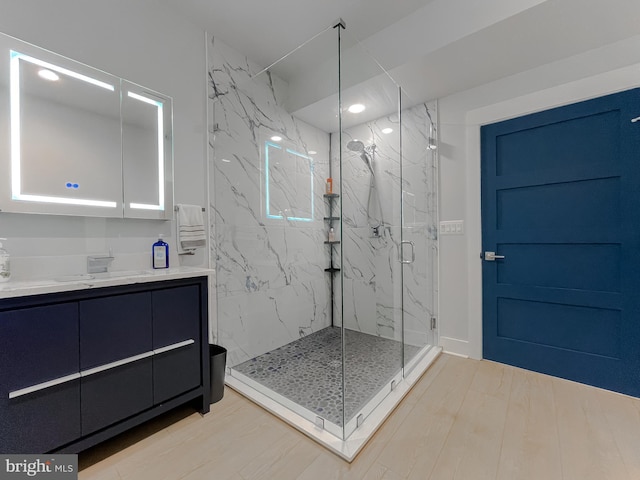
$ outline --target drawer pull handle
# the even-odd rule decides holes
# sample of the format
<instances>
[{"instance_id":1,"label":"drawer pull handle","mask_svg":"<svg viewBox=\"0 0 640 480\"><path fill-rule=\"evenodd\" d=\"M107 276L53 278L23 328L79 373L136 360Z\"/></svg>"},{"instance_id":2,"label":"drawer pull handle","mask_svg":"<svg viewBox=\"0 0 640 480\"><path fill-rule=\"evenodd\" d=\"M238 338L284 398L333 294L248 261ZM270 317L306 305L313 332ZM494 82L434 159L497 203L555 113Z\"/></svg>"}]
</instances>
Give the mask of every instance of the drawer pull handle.
<instances>
[{"instance_id":1,"label":"drawer pull handle","mask_svg":"<svg viewBox=\"0 0 640 480\"><path fill-rule=\"evenodd\" d=\"M146 358L190 345L195 343L195 339L191 339L173 344L140 354L113 362L58 378L18 390L9 392L9 399L15 398L32 393L57 385L64 383L83 377L85 377L137 361Z\"/></svg>"},{"instance_id":2,"label":"drawer pull handle","mask_svg":"<svg viewBox=\"0 0 640 480\"><path fill-rule=\"evenodd\" d=\"M110 363L106 364L93 368L81 371L80 374L83 377L89 376L98 373L108 370L130 363L146 358L151 357L154 353L153 351L149 351L144 353L123 359Z\"/></svg>"},{"instance_id":3,"label":"drawer pull handle","mask_svg":"<svg viewBox=\"0 0 640 480\"><path fill-rule=\"evenodd\" d=\"M160 354L186 346L196 343L194 339L190 339L184 341L162 347L153 351L154 354Z\"/></svg>"},{"instance_id":4,"label":"drawer pull handle","mask_svg":"<svg viewBox=\"0 0 640 480\"><path fill-rule=\"evenodd\" d=\"M48 381L11 392L9 392L9 399L15 398L32 393L57 385L71 381L80 378L80 373L76 373L61 377Z\"/></svg>"}]
</instances>

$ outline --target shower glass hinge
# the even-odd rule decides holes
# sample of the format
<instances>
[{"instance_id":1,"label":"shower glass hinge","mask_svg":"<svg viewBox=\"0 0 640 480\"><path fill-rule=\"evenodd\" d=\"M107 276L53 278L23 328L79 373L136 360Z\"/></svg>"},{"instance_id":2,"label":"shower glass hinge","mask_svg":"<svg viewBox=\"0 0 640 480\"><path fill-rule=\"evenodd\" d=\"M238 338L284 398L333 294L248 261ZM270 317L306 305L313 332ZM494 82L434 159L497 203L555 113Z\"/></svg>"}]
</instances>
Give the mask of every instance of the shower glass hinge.
<instances>
[{"instance_id":1,"label":"shower glass hinge","mask_svg":"<svg viewBox=\"0 0 640 480\"><path fill-rule=\"evenodd\" d=\"M324 429L324 420L322 417L318 416L316 416L315 423L316 426L322 429Z\"/></svg>"},{"instance_id":2,"label":"shower glass hinge","mask_svg":"<svg viewBox=\"0 0 640 480\"><path fill-rule=\"evenodd\" d=\"M430 322L430 329L433 330L431 331L436 330L437 326L436 317L431 317Z\"/></svg>"},{"instance_id":3,"label":"shower glass hinge","mask_svg":"<svg viewBox=\"0 0 640 480\"><path fill-rule=\"evenodd\" d=\"M363 424L364 420L364 416L362 413L358 415L356 421L357 428L358 428Z\"/></svg>"}]
</instances>

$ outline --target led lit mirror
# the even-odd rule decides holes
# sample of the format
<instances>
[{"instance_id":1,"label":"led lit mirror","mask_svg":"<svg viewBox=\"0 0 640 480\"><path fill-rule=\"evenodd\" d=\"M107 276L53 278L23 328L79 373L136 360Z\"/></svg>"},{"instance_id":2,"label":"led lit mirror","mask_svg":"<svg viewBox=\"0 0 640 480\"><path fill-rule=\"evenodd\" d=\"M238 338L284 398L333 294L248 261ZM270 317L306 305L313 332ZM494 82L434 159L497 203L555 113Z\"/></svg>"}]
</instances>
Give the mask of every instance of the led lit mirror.
<instances>
[{"instance_id":1,"label":"led lit mirror","mask_svg":"<svg viewBox=\"0 0 640 480\"><path fill-rule=\"evenodd\" d=\"M123 80L122 84L122 141L124 200L124 216L132 218L156 218L161 219L170 218L173 206L172 185L172 141L171 99L157 93Z\"/></svg>"},{"instance_id":2,"label":"led lit mirror","mask_svg":"<svg viewBox=\"0 0 640 480\"><path fill-rule=\"evenodd\" d=\"M276 220L286 220L292 222L312 222L314 218L314 164L313 159L309 154L297 151L294 144L273 133L265 133L261 134L263 146L262 156L263 166L261 170L263 174L262 184L264 213L265 219Z\"/></svg>"},{"instance_id":3,"label":"led lit mirror","mask_svg":"<svg viewBox=\"0 0 640 480\"><path fill-rule=\"evenodd\" d=\"M4 35L0 36L0 210L7 212L59 214L89 216L170 219L173 213L172 178L172 164L171 99L106 73Z\"/></svg>"},{"instance_id":4,"label":"led lit mirror","mask_svg":"<svg viewBox=\"0 0 640 480\"><path fill-rule=\"evenodd\" d=\"M54 63L44 60L45 55L32 56L21 51L9 49L10 151L10 200L16 204L14 208L7 206L2 209L41 213L43 204L48 205L48 213L62 213L81 214L90 208L93 215L108 216L120 216L122 194L120 160L120 124L118 79L73 65L73 69L65 68L57 58Z\"/></svg>"}]
</instances>

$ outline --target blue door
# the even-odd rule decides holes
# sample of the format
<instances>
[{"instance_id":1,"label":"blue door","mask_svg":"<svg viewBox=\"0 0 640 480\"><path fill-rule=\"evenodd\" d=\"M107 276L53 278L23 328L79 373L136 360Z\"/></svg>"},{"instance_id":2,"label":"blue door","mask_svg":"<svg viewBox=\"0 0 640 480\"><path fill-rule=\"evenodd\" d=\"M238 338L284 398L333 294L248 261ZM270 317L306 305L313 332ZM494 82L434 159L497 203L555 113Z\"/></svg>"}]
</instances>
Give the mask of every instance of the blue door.
<instances>
[{"instance_id":1,"label":"blue door","mask_svg":"<svg viewBox=\"0 0 640 480\"><path fill-rule=\"evenodd\" d=\"M640 113L640 88L482 127L483 327L483 354L484 358L640 397L640 121L633 121Z\"/></svg>"}]
</instances>

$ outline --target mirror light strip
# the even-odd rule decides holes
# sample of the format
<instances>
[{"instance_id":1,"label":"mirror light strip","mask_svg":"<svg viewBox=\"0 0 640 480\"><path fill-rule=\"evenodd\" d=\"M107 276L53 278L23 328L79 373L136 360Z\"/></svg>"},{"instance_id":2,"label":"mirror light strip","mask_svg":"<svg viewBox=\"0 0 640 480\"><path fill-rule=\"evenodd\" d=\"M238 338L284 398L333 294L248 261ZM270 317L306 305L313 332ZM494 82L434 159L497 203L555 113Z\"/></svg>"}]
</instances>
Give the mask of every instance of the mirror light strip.
<instances>
[{"instance_id":1,"label":"mirror light strip","mask_svg":"<svg viewBox=\"0 0 640 480\"><path fill-rule=\"evenodd\" d=\"M16 51L11 50L10 52L12 60L15 59L22 59L36 65L46 68L91 84L111 91L115 91L115 86L107 83L87 76L50 63L38 59L21 53Z\"/></svg>"},{"instance_id":2,"label":"mirror light strip","mask_svg":"<svg viewBox=\"0 0 640 480\"><path fill-rule=\"evenodd\" d=\"M165 195L164 188L165 184L164 171L164 121L163 106L160 102L158 106L158 113L157 111L158 119L158 176L159 198L158 203L160 210L164 210L164 201Z\"/></svg>"},{"instance_id":3,"label":"mirror light strip","mask_svg":"<svg viewBox=\"0 0 640 480\"><path fill-rule=\"evenodd\" d=\"M21 194L21 133L20 126L21 122L20 107L20 59L24 60L29 62L115 92L115 87L105 83L77 73L17 52L10 49L10 84L11 150L11 183L12 199L21 201L90 206L112 208L117 208L117 202L37 195Z\"/></svg>"},{"instance_id":4,"label":"mirror light strip","mask_svg":"<svg viewBox=\"0 0 640 480\"><path fill-rule=\"evenodd\" d=\"M20 195L21 187L21 149L20 140L21 136L20 127L20 82L19 57L12 55L10 62L10 90L11 144L11 177L12 193L13 197Z\"/></svg>"},{"instance_id":5,"label":"mirror light strip","mask_svg":"<svg viewBox=\"0 0 640 480\"><path fill-rule=\"evenodd\" d=\"M158 101L135 93L128 90L127 95L132 98L157 107L161 107L162 103Z\"/></svg>"},{"instance_id":6,"label":"mirror light strip","mask_svg":"<svg viewBox=\"0 0 640 480\"><path fill-rule=\"evenodd\" d=\"M126 96L157 107L157 131L158 153L158 186L159 198L158 205L134 203L129 204L130 208L134 209L155 210L164 211L164 189L165 185L164 170L164 122L163 103L136 93L128 91Z\"/></svg>"},{"instance_id":7,"label":"mirror light strip","mask_svg":"<svg viewBox=\"0 0 640 480\"><path fill-rule=\"evenodd\" d=\"M154 210L164 210L164 207L160 205L145 204L137 203L130 203L129 206L133 209Z\"/></svg>"},{"instance_id":8,"label":"mirror light strip","mask_svg":"<svg viewBox=\"0 0 640 480\"><path fill-rule=\"evenodd\" d=\"M270 160L270 152L269 147L274 148L279 150L283 150L281 146L274 144L270 142L265 142L265 190L266 196L265 207L265 211L267 218L283 219L283 215L274 215L270 213L270 170L269 166Z\"/></svg>"},{"instance_id":9,"label":"mirror light strip","mask_svg":"<svg viewBox=\"0 0 640 480\"><path fill-rule=\"evenodd\" d=\"M11 195L13 200L17 200L33 202L39 202L59 204L76 205L90 206L112 208L117 208L117 202L70 198L35 195L15 194Z\"/></svg>"}]
</instances>

